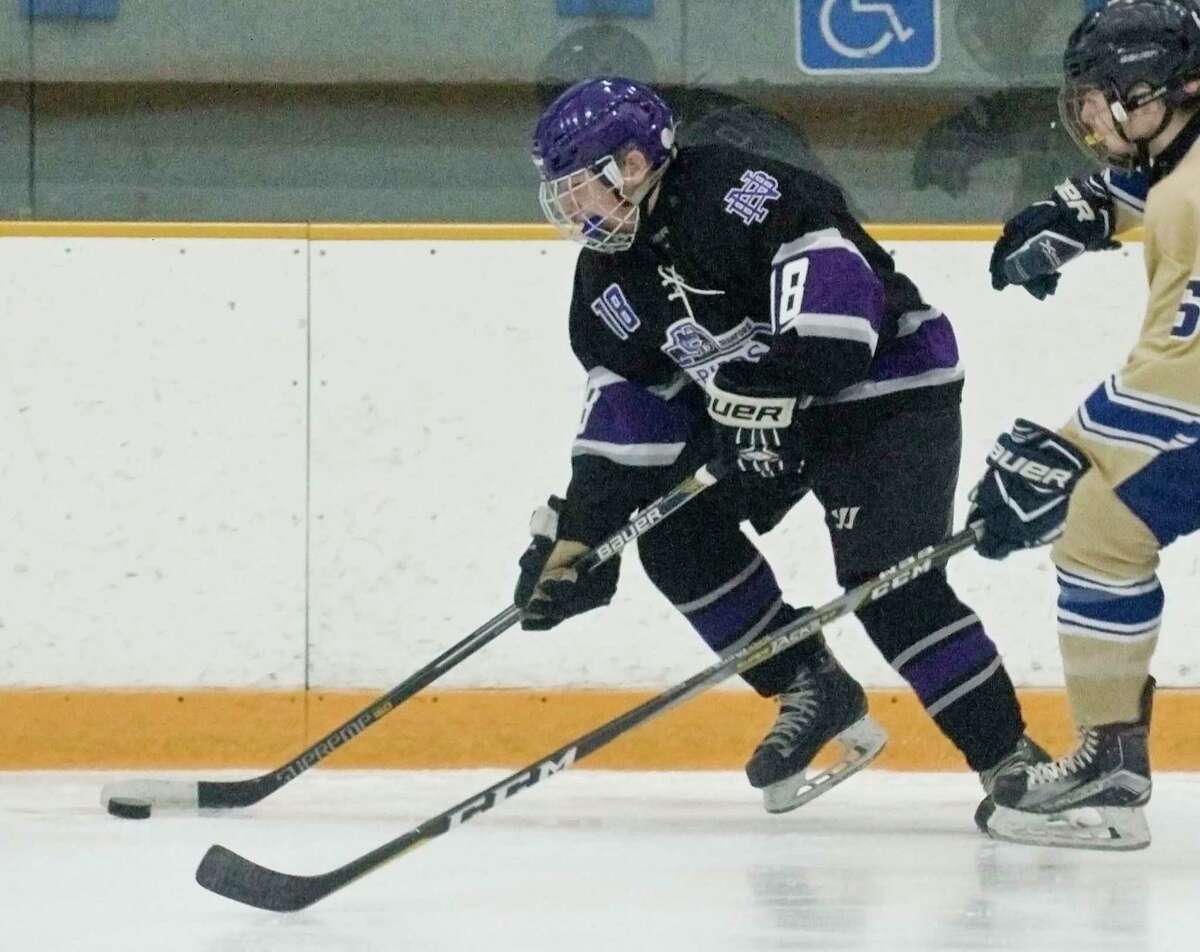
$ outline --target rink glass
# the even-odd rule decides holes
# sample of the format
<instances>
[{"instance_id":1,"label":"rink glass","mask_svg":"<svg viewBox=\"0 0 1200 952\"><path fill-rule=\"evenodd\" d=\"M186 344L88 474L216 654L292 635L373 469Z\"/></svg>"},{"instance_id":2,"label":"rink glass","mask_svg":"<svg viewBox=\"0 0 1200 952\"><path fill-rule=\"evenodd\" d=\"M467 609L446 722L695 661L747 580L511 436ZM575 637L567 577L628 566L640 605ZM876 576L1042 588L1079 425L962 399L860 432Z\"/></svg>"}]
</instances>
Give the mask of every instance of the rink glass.
<instances>
[{"instance_id":1,"label":"rink glass","mask_svg":"<svg viewBox=\"0 0 1200 952\"><path fill-rule=\"evenodd\" d=\"M547 97L581 76L611 71L657 83L682 119L681 142L720 140L782 154L837 179L854 209L867 220L897 222L993 222L1042 194L1081 163L1056 114L1061 46L1082 12L1083 0L941 0L893 5L902 27L920 29L919 10L939 9L937 62L931 70L882 74L805 72L796 3L654 0L650 16L579 17L559 14L588 4L445 0L432 17L426 1L295 0L284 17L274 1L213 5L167 0L150 3L125 1L113 20L28 19L17 2L0 4L0 218L156 220L541 222L537 183L527 159L529 130ZM834 0L832 27L844 41L884 39L893 28L884 12L854 13L848 0Z\"/></svg>"}]
</instances>

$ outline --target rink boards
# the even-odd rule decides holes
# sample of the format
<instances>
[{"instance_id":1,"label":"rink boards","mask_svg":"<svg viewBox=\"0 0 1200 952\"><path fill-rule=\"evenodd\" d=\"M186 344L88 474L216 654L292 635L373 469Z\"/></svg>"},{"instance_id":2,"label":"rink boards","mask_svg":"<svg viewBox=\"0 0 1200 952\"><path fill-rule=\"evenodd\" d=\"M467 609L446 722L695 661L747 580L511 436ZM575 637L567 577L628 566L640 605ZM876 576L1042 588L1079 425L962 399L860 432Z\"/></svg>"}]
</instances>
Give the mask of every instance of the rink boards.
<instances>
[{"instance_id":1,"label":"rink boards","mask_svg":"<svg viewBox=\"0 0 1200 952\"><path fill-rule=\"evenodd\" d=\"M0 486L0 767L247 764L269 762L321 734L505 606L530 509L565 486L583 379L567 345L565 320L575 249L534 226L60 225L0 223ZM510 631L333 762L356 766L452 766L522 762L709 664L711 657L627 557L617 603L545 636ZM1019 414L1055 426L1123 357L1141 322L1145 283L1138 243L1071 264L1055 299L1039 304L1018 290L994 293L986 277L993 228L927 229L882 226L873 230L934 304L954 319L966 368L963 500L994 434ZM1053 614L1055 583L1044 552L994 565L967 554L953 564L951 577L1001 647L1039 737L1066 742ZM1164 687L1156 709L1156 764L1179 769L1200 768L1200 749L1188 742L1198 712L1197 559L1187 540L1165 555L1161 576L1169 599L1154 672ZM734 767L771 714L752 694L735 690L708 695L613 747L601 766ZM889 767L930 770L955 760L852 620L829 633L838 655L875 693L875 713L893 729ZM807 504L761 543L795 602L822 602L836 594L821 514Z\"/></svg>"}]
</instances>

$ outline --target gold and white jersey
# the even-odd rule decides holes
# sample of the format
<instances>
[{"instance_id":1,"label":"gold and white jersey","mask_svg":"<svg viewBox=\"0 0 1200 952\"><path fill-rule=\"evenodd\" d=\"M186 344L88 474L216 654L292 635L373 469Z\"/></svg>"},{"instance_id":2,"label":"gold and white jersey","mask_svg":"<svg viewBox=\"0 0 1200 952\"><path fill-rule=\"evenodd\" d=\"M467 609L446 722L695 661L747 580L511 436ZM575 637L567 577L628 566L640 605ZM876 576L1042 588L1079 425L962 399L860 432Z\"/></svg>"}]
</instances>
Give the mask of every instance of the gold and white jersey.
<instances>
[{"instance_id":1,"label":"gold and white jersey","mask_svg":"<svg viewBox=\"0 0 1200 952\"><path fill-rule=\"evenodd\" d=\"M1191 447L1200 437L1200 144L1193 144L1176 167L1150 189L1144 214L1145 252L1149 297L1140 336L1126 363L1088 397L1062 432L1085 450L1106 484L1114 490L1163 454Z\"/></svg>"},{"instance_id":2,"label":"gold and white jersey","mask_svg":"<svg viewBox=\"0 0 1200 952\"><path fill-rule=\"evenodd\" d=\"M1140 335L1125 364L1091 393L1061 432L1087 454L1093 465L1073 490L1063 533L1051 551L1059 581L1058 630L1067 687L1076 724L1087 726L1136 721L1161 623L1164 594L1156 576L1160 550L1180 536L1200 529L1200 118L1194 118L1160 158L1144 208L1145 261L1150 292Z\"/></svg>"}]
</instances>

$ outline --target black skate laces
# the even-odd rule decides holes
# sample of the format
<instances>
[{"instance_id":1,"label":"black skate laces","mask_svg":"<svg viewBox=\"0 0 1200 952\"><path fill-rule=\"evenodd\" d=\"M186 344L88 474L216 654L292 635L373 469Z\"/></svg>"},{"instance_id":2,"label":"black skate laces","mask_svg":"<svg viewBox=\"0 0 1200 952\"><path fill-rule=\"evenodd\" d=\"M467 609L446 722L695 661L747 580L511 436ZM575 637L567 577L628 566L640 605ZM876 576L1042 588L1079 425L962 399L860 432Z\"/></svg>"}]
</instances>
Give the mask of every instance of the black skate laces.
<instances>
[{"instance_id":1,"label":"black skate laces","mask_svg":"<svg viewBox=\"0 0 1200 952\"><path fill-rule=\"evenodd\" d=\"M1093 730L1084 728L1079 730L1080 744L1073 753L1058 760L1026 767L1029 781L1031 786L1069 779L1071 775L1081 770L1092 762L1098 749L1099 734Z\"/></svg>"}]
</instances>

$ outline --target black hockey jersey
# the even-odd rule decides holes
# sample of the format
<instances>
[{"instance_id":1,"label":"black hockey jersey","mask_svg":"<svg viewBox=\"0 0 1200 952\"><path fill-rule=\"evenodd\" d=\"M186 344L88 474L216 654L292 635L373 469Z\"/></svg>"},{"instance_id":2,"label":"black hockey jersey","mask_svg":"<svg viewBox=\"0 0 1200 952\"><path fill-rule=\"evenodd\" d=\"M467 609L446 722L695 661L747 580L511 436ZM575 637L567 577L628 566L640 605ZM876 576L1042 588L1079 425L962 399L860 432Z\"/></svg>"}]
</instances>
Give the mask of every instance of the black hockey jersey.
<instances>
[{"instance_id":1,"label":"black hockey jersey","mask_svg":"<svg viewBox=\"0 0 1200 952\"><path fill-rule=\"evenodd\" d=\"M633 248L613 255L583 250L577 263L570 319L571 346L589 375L584 411L573 451L573 475L559 536L594 543L662 488L655 477L674 463L700 427L707 427L702 388L724 364L750 380L769 379L773 387L802 397L809 417L825 406L909 401L917 395L956 402L962 374L950 321L922 301L919 291L849 213L839 191L826 181L790 166L724 146L682 148L665 173L653 210L643 216Z\"/></svg>"}]
</instances>

